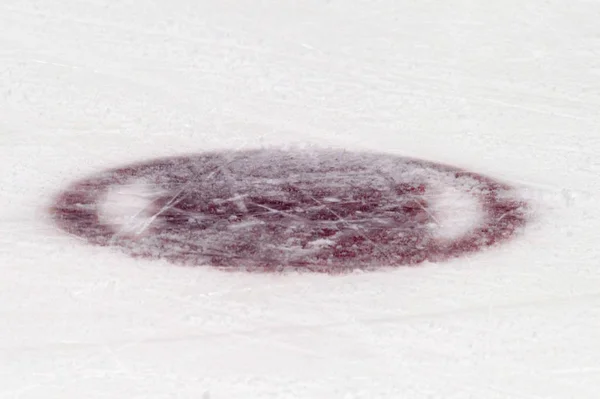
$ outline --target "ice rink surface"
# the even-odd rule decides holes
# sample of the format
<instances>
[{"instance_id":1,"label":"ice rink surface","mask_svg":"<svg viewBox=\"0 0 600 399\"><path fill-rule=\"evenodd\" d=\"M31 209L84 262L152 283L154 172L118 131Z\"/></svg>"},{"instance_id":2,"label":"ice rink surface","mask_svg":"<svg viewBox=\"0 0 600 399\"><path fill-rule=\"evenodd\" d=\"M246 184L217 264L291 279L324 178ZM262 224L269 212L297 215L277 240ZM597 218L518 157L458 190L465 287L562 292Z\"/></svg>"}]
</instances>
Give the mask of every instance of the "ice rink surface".
<instances>
[{"instance_id":1,"label":"ice rink surface","mask_svg":"<svg viewBox=\"0 0 600 399\"><path fill-rule=\"evenodd\" d=\"M408 399L596 399L600 390L600 160L600 2L593 0L502 1L310 0L304 1L158 0L136 1L82 0L2 0L0 14L0 399L43 399L76 398L311 399L397 398ZM182 268L159 262L132 260L117 252L90 246L64 234L51 223L45 210L55 194L74 180L120 164L172 155L210 150L306 145L385 152L442 162L486 174L518 186L532 204L532 221L522 235L506 245L451 262L346 275L224 273L210 268Z\"/></svg>"}]
</instances>

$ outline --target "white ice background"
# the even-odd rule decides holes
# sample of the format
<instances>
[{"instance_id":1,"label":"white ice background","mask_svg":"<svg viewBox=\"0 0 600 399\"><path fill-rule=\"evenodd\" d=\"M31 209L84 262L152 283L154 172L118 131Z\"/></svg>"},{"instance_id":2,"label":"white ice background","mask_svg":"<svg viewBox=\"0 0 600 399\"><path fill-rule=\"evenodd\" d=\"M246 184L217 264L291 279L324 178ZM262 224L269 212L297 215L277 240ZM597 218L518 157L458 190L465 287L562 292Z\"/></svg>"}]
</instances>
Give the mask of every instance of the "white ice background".
<instances>
[{"instance_id":1,"label":"white ice background","mask_svg":"<svg viewBox=\"0 0 600 399\"><path fill-rule=\"evenodd\" d=\"M600 394L600 27L600 2L596 0L326 0L2 0L0 7L0 399L138 398L243 399L342 399L377 398L412 399L597 399ZM241 149L290 145L309 145L393 153L447 163L490 175L520 187L533 204L533 221L522 235L507 245L447 263L352 275L247 275L133 260L105 248L91 247L56 230L43 211L55 193L74 180L111 167L162 156L219 149Z\"/></svg>"}]
</instances>

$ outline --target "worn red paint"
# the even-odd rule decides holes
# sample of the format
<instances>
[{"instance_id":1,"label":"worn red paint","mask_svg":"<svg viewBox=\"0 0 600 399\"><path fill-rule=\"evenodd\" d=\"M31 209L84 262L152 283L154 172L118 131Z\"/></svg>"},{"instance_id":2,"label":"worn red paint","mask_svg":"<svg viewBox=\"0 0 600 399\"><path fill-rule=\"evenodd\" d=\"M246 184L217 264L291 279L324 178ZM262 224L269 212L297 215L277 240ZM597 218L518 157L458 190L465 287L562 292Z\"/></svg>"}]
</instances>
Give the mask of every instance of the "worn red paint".
<instances>
[{"instance_id":1,"label":"worn red paint","mask_svg":"<svg viewBox=\"0 0 600 399\"><path fill-rule=\"evenodd\" d=\"M449 166L391 155L318 150L304 151L256 150L252 151L211 153L155 160L110 170L74 183L58 196L50 210L57 225L66 232L84 238L92 244L115 247L134 257L168 260L176 264L195 266L212 266L228 270L265 271L297 270L334 273L394 266L416 265L427 261L438 262L477 251L507 240L526 224L527 206L510 186L485 176ZM436 236L436 216L431 204L444 187L452 187L475 199L481 209L481 220L465 233L450 239ZM103 219L101 210L109 190L116 190L133 184L147 188L141 227L132 232Z\"/></svg>"}]
</instances>

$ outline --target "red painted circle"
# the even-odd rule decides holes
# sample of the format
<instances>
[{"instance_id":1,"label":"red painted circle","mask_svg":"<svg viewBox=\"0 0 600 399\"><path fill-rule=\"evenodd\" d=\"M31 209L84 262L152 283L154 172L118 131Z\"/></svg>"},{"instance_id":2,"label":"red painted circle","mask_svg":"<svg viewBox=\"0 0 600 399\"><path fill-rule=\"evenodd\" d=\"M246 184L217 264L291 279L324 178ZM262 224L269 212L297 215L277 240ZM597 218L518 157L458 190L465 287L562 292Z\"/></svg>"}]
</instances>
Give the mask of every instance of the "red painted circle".
<instances>
[{"instance_id":1,"label":"red painted circle","mask_svg":"<svg viewBox=\"0 0 600 399\"><path fill-rule=\"evenodd\" d=\"M382 154L323 151L256 150L252 151L210 153L150 161L107 171L75 183L58 196L51 208L53 218L61 229L95 244L119 248L131 256L167 260L183 265L202 266L208 265L232 270L273 271L292 269L333 273L390 266L414 265L427 261L440 261L476 251L508 239L526 223L526 205L511 187L493 179L445 165ZM443 232L461 223L466 225L451 234Z\"/></svg>"}]
</instances>

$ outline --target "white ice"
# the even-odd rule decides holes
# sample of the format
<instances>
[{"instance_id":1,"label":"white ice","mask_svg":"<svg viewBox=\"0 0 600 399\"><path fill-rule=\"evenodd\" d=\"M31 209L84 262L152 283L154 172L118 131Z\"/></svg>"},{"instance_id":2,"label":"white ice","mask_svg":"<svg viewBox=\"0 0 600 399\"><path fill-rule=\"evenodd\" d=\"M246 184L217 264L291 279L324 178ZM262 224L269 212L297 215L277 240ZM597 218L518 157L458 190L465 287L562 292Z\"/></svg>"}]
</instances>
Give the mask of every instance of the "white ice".
<instances>
[{"instance_id":1,"label":"white ice","mask_svg":"<svg viewBox=\"0 0 600 399\"><path fill-rule=\"evenodd\" d=\"M600 53L600 3L596 0L411 1L407 0L169 0L2 0L0 7L0 399L136 398L245 399L356 399L363 398L426 399L597 399L600 388ZM181 268L158 262L136 261L58 232L43 212L57 191L72 181L103 169L155 157L208 150L312 145L387 152L452 164L518 184L533 205L533 221L522 235L507 245L447 263L343 276L313 275L251 275L219 272L208 268Z\"/></svg>"}]
</instances>

